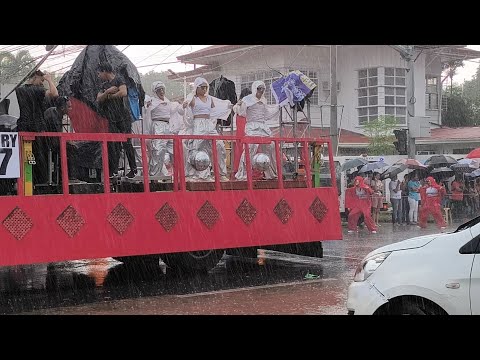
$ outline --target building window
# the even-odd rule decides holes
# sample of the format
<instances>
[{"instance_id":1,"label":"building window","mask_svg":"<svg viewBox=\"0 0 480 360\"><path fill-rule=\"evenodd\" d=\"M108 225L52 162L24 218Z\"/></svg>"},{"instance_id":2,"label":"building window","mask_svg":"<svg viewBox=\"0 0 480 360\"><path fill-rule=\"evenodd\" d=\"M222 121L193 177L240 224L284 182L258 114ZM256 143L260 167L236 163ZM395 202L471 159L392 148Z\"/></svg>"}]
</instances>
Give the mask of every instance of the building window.
<instances>
[{"instance_id":1,"label":"building window","mask_svg":"<svg viewBox=\"0 0 480 360\"><path fill-rule=\"evenodd\" d=\"M438 78L434 76L431 76L427 75L426 78L426 100L425 98L426 109L431 110L438 110L439 108L439 96L438 91L439 93L438 82Z\"/></svg>"},{"instance_id":2,"label":"building window","mask_svg":"<svg viewBox=\"0 0 480 360\"><path fill-rule=\"evenodd\" d=\"M461 149L453 149L453 154L467 154L474 150L474 148L465 148Z\"/></svg>"},{"instance_id":3,"label":"building window","mask_svg":"<svg viewBox=\"0 0 480 360\"><path fill-rule=\"evenodd\" d=\"M384 110L385 115L391 115L396 117L398 125L406 125L406 69L402 68L396 68L386 67L384 70L384 94L385 92L384 103L385 107Z\"/></svg>"},{"instance_id":4,"label":"building window","mask_svg":"<svg viewBox=\"0 0 480 360\"><path fill-rule=\"evenodd\" d=\"M385 68L384 70L385 76L385 80L384 84L387 86L401 86L405 87L406 85L406 69L402 68Z\"/></svg>"},{"instance_id":5,"label":"building window","mask_svg":"<svg viewBox=\"0 0 480 360\"><path fill-rule=\"evenodd\" d=\"M256 73L246 74L241 76L241 90L247 88L251 90L251 87L254 81L259 80L263 81L266 86L265 96L269 104L275 104L276 102L271 90L271 83L278 79L282 76L278 72L274 71L261 71ZM318 105L318 74L316 71L299 69L303 74L310 78L317 86L310 99L310 103L313 105Z\"/></svg>"},{"instance_id":6,"label":"building window","mask_svg":"<svg viewBox=\"0 0 480 360\"><path fill-rule=\"evenodd\" d=\"M406 125L406 69L402 68L381 68L371 68L358 70L358 108L359 125L363 125L376 119L379 115L390 115L396 117L398 125ZM384 96L378 96L379 93Z\"/></svg>"},{"instance_id":7,"label":"building window","mask_svg":"<svg viewBox=\"0 0 480 360\"><path fill-rule=\"evenodd\" d=\"M360 125L364 125L370 121L374 121L378 116L379 105L378 102L378 68L370 68L366 69L362 69L358 71L358 116Z\"/></svg>"},{"instance_id":8,"label":"building window","mask_svg":"<svg viewBox=\"0 0 480 360\"><path fill-rule=\"evenodd\" d=\"M436 151L434 150L423 150L421 151L417 151L417 155L435 155L436 153Z\"/></svg>"}]
</instances>

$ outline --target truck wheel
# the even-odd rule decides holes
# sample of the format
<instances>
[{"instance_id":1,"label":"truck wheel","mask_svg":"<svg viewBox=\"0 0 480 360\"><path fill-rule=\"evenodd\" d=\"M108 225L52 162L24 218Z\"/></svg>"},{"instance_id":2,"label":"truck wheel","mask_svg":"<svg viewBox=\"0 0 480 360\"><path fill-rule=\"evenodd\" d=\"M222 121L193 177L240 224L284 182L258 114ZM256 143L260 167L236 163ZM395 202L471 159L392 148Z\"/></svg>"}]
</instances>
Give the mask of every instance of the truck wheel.
<instances>
[{"instance_id":1,"label":"truck wheel","mask_svg":"<svg viewBox=\"0 0 480 360\"><path fill-rule=\"evenodd\" d=\"M216 266L224 254L224 250L205 250L203 251L196 251L192 252L178 253L166 254L162 255L162 259L170 268L175 269L186 272L205 272L211 269Z\"/></svg>"}]
</instances>

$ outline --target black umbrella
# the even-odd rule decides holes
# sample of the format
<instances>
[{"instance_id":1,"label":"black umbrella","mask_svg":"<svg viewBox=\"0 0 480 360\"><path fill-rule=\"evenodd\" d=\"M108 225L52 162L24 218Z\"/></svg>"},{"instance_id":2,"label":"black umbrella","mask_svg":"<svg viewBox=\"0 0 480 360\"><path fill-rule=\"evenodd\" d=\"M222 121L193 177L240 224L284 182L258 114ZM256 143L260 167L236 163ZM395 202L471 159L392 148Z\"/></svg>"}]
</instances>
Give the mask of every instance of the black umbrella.
<instances>
[{"instance_id":1,"label":"black umbrella","mask_svg":"<svg viewBox=\"0 0 480 360\"><path fill-rule=\"evenodd\" d=\"M450 166L451 169L457 172L464 173L469 173L479 168L479 162L473 159L462 159L457 162L459 163Z\"/></svg>"},{"instance_id":2,"label":"black umbrella","mask_svg":"<svg viewBox=\"0 0 480 360\"><path fill-rule=\"evenodd\" d=\"M438 167L440 168L436 168L430 171L431 174L446 172L452 173L455 172L451 169L447 167Z\"/></svg>"},{"instance_id":3,"label":"black umbrella","mask_svg":"<svg viewBox=\"0 0 480 360\"><path fill-rule=\"evenodd\" d=\"M380 179L385 180L383 179L390 178L391 178L407 169L407 165L403 164L394 164L381 174Z\"/></svg>"},{"instance_id":4,"label":"black umbrella","mask_svg":"<svg viewBox=\"0 0 480 360\"><path fill-rule=\"evenodd\" d=\"M359 172L360 173L370 172L376 169L380 169L388 166L390 165L382 161L376 161L378 162L374 162L363 165Z\"/></svg>"},{"instance_id":5,"label":"black umbrella","mask_svg":"<svg viewBox=\"0 0 480 360\"><path fill-rule=\"evenodd\" d=\"M472 172L476 169L467 165L461 164L456 164L451 166L451 169L456 172L461 173L468 173Z\"/></svg>"},{"instance_id":6,"label":"black umbrella","mask_svg":"<svg viewBox=\"0 0 480 360\"><path fill-rule=\"evenodd\" d=\"M349 160L344 163L341 168L341 171L345 171L354 168L364 165L368 163L368 161L362 158L354 158L356 159Z\"/></svg>"},{"instance_id":7,"label":"black umbrella","mask_svg":"<svg viewBox=\"0 0 480 360\"><path fill-rule=\"evenodd\" d=\"M433 155L433 156L426 160L424 164L428 166L438 165L443 164L449 165L458 163L457 162L457 160L450 156L446 155Z\"/></svg>"},{"instance_id":8,"label":"black umbrella","mask_svg":"<svg viewBox=\"0 0 480 360\"><path fill-rule=\"evenodd\" d=\"M480 176L480 169L476 169L478 170L474 170L473 172L465 174L466 177L476 177Z\"/></svg>"}]
</instances>

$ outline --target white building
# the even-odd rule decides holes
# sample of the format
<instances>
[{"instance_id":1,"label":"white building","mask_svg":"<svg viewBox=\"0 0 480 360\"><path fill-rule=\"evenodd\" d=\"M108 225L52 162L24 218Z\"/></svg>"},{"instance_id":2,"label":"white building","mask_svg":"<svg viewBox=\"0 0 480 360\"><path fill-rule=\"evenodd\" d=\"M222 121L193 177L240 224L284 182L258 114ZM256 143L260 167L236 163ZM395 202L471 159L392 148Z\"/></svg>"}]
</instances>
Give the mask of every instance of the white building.
<instances>
[{"instance_id":1,"label":"white building","mask_svg":"<svg viewBox=\"0 0 480 360\"><path fill-rule=\"evenodd\" d=\"M407 108L406 89L406 62L395 49L388 45L337 45L337 102L339 106L337 123L341 130L339 144L340 154L360 154L368 144L368 140L362 134L364 124L382 115L392 115L396 117L400 128L406 128L406 112ZM183 63L194 64L198 66L195 70L171 75L169 79L190 82L200 75L211 81L221 75L235 82L238 96L243 88L251 86L252 82L259 79L267 84L267 99L274 103L269 87L270 83L292 70L300 70L319 86L311 99L311 126L325 134L330 125L330 83L330 45L216 45L192 53L177 57ZM422 118L427 117L433 129L441 127L441 84L442 62L454 59L466 59L480 58L480 52L468 49L463 45L416 45L415 72L415 116ZM445 149L433 146L431 151L443 153ZM429 140L420 141L421 144L436 142L434 137ZM464 143L459 145L462 149L471 147ZM480 139L480 129L476 129L478 135ZM450 153L455 149L449 146ZM347 135L342 138L342 131Z\"/></svg>"}]
</instances>

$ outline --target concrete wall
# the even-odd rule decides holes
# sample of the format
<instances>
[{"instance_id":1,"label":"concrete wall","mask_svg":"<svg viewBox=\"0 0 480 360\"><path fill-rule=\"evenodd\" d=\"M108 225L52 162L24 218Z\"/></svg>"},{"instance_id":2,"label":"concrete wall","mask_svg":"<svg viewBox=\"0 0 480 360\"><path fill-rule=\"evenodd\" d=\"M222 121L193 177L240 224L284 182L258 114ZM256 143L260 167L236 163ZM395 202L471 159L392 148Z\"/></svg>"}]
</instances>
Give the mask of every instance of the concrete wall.
<instances>
[{"instance_id":1,"label":"concrete wall","mask_svg":"<svg viewBox=\"0 0 480 360\"><path fill-rule=\"evenodd\" d=\"M441 79L442 67L441 62L439 56L433 55L435 56L425 56L425 75L437 76L439 100L439 110L426 110L426 116L430 117L429 121L436 123L441 124L441 98L442 90Z\"/></svg>"},{"instance_id":2,"label":"concrete wall","mask_svg":"<svg viewBox=\"0 0 480 360\"><path fill-rule=\"evenodd\" d=\"M317 127L321 126L321 122L320 105L329 103L329 92L321 91L321 82L329 80L330 76L330 53L329 46L318 46L273 45L258 49L252 50L235 60L228 63L227 59L221 61L226 63L222 68L222 73L228 78L236 83L237 96L240 96L241 86L241 75L262 71L277 70L284 74L290 69L304 69L318 72L319 87L314 91L318 91L319 105L312 105L310 114L312 125ZM323 116L329 116L329 109L323 109ZM324 126L329 126L329 122L324 120Z\"/></svg>"},{"instance_id":3,"label":"concrete wall","mask_svg":"<svg viewBox=\"0 0 480 360\"><path fill-rule=\"evenodd\" d=\"M407 64L401 57L399 53L390 47L385 45L377 45L359 46L352 46L340 47L338 53L338 73L337 78L342 84L338 99L338 104L342 104L346 107L342 126L352 131L361 132L362 128L358 123L358 112L357 108L358 102L358 70L363 68L384 67L391 67L406 68ZM420 55L415 62L415 115L421 117L425 116L425 55ZM379 94L379 103L383 103L384 94ZM383 85L382 79L379 77L379 85Z\"/></svg>"},{"instance_id":4,"label":"concrete wall","mask_svg":"<svg viewBox=\"0 0 480 360\"><path fill-rule=\"evenodd\" d=\"M240 92L240 75L260 71L267 71L271 68L284 72L290 69L304 69L318 71L318 91L319 104L311 106L311 117L312 125L328 127L330 123L330 107L321 105L330 105L330 90L322 90L322 81L330 81L330 49L328 45L289 46L273 45L258 49L254 49L242 55L237 54L218 60L222 64L221 72L227 77L236 82L238 96ZM340 84L340 90L338 94L338 105L344 107L338 109L337 125L352 131L362 132L362 128L358 123L358 113L357 109L358 101L358 70L363 68L382 67L395 67L406 68L406 63L397 51L386 45L357 45L353 46L337 46L337 80ZM415 115L421 117L432 114L425 114L425 74L426 56L422 54L415 60ZM440 73L438 63L434 61L429 61L428 73ZM383 103L384 94L379 94L379 103ZM438 114L436 113L432 115L437 122ZM380 80L379 85L383 85Z\"/></svg>"},{"instance_id":5,"label":"concrete wall","mask_svg":"<svg viewBox=\"0 0 480 360\"><path fill-rule=\"evenodd\" d=\"M455 149L474 149L480 147L480 141L476 142L469 142L467 143L458 141L458 143L440 143L424 144L420 144L416 145L416 150L419 151L433 150L437 154L447 154L452 155ZM464 154L462 155L467 155L469 151Z\"/></svg>"}]
</instances>

